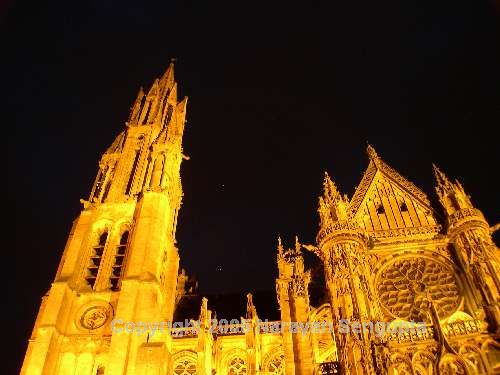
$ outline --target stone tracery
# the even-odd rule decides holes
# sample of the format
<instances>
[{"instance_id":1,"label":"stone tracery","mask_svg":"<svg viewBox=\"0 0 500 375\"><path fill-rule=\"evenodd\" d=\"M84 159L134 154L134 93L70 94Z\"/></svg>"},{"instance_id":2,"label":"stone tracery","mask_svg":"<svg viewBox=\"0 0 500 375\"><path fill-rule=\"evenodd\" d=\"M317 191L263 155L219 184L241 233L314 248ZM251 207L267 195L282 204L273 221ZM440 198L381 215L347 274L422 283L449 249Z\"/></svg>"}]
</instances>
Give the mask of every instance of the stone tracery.
<instances>
[{"instance_id":1,"label":"stone tracery","mask_svg":"<svg viewBox=\"0 0 500 375\"><path fill-rule=\"evenodd\" d=\"M383 269L377 283L377 288L382 304L393 316L403 320L423 322L428 320L428 297L432 299L436 305L440 318L443 319L451 315L457 308L461 299L455 277L451 268L434 260L425 258L405 257L401 259L397 259Z\"/></svg>"},{"instance_id":2,"label":"stone tracery","mask_svg":"<svg viewBox=\"0 0 500 375\"><path fill-rule=\"evenodd\" d=\"M276 290L281 317L279 322L258 323L257 307L250 303L251 311L237 328L250 327L230 333L210 332L211 313L207 299L203 298L197 319L202 322L200 329L169 330L157 335L138 338L112 333L108 322L115 316L154 321L172 320L174 312L185 296L186 275L178 276L179 254L175 238L178 214L183 194L179 171L181 160L189 159L182 152L182 137L187 101L178 102L172 64L162 78L156 80L146 96L141 89L131 112L127 126L101 158L98 175L88 201L83 201L83 212L75 222L54 283L42 303L21 374L56 374L95 373L106 368L106 374L151 373L162 375L250 375L337 374L340 369L346 373L367 374L379 373L431 375L438 369L444 374L493 372L500 369L498 336L500 332L498 250L492 241L490 226L480 211L475 208L459 182L451 182L436 168L438 194L447 217L439 225L426 195L382 160L372 147L368 147L369 165L351 200L341 194L333 181L325 174L323 195L319 201L320 228L314 245L303 245L296 239L295 248L285 250L280 242L278 248L278 276ZM424 333L393 333L379 337L363 332L338 333L339 320L345 319L366 321L411 320L427 322ZM314 309L310 292L311 270L306 270L301 251L303 247L315 253L321 262L323 301ZM291 323L328 323L334 329L321 334L290 333L262 328ZM120 245L130 256L120 258L124 268L112 262L105 248L116 248L119 223L126 223L131 236ZM120 287L108 288L111 268L122 278ZM110 236L93 247L98 253L89 256L89 249L104 229Z\"/></svg>"}]
</instances>

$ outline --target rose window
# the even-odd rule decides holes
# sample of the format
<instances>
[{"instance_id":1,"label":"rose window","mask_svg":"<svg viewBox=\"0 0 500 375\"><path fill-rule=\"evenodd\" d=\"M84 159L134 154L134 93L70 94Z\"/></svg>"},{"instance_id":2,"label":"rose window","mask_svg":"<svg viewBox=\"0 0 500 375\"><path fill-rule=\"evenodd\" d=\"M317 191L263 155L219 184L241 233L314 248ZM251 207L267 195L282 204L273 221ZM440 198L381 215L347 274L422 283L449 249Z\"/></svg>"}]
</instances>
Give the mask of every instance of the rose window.
<instances>
[{"instance_id":1,"label":"rose window","mask_svg":"<svg viewBox=\"0 0 500 375\"><path fill-rule=\"evenodd\" d=\"M242 375L247 374L247 369L245 361L242 358L236 357L230 363L228 370L228 375Z\"/></svg>"},{"instance_id":2,"label":"rose window","mask_svg":"<svg viewBox=\"0 0 500 375\"><path fill-rule=\"evenodd\" d=\"M81 316L80 321L80 325L84 328L89 330L93 330L102 327L108 320L110 316L111 312L109 308L110 307L98 305L97 306L93 306L84 311L84 312Z\"/></svg>"},{"instance_id":3,"label":"rose window","mask_svg":"<svg viewBox=\"0 0 500 375\"><path fill-rule=\"evenodd\" d=\"M284 354L282 353L277 354L279 355L275 355L269 363L267 367L267 373L270 375L282 375L285 373L284 364Z\"/></svg>"},{"instance_id":4,"label":"rose window","mask_svg":"<svg viewBox=\"0 0 500 375\"><path fill-rule=\"evenodd\" d=\"M453 270L444 264L436 261L424 258L406 258L393 261L382 270L377 284L377 288L381 303L394 317L408 321L430 321L428 296L432 299L440 319L450 316L457 308L460 302L460 295Z\"/></svg>"},{"instance_id":5,"label":"rose window","mask_svg":"<svg viewBox=\"0 0 500 375\"><path fill-rule=\"evenodd\" d=\"M174 374L177 375L195 375L196 373L196 363L195 363L190 359L185 359L178 361L174 366Z\"/></svg>"}]
</instances>

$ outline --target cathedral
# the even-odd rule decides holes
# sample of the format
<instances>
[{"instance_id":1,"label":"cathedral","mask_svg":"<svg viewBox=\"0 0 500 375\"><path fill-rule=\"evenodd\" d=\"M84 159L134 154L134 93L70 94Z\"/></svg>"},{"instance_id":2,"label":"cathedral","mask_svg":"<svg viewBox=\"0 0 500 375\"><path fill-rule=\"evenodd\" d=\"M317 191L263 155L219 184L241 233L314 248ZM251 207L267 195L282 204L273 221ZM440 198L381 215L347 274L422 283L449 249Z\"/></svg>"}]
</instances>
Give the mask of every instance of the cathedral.
<instances>
[{"instance_id":1,"label":"cathedral","mask_svg":"<svg viewBox=\"0 0 500 375\"><path fill-rule=\"evenodd\" d=\"M173 63L161 77L155 80L147 93L140 89L124 128L100 159L98 172L88 200L81 200L82 209L72 226L54 281L42 299L21 370L22 375L214 375L427 374L500 374L500 253L491 237L500 225L490 226L459 182L449 178L434 165L437 196L442 207L433 207L428 196L384 161L372 146L367 146L368 166L353 196L348 198L325 172L318 206L319 226L315 243L285 243L278 239L276 254L277 277L272 298L279 308L275 317L263 314L257 295L241 295L242 314L229 321L217 318L213 306L217 301L197 295L197 284L179 266L179 252L176 237L177 220L183 196L179 167L185 157L182 146L188 98L178 99ZM310 268L306 259L315 258L320 267ZM437 208L445 215L435 215Z\"/></svg>"}]
</instances>

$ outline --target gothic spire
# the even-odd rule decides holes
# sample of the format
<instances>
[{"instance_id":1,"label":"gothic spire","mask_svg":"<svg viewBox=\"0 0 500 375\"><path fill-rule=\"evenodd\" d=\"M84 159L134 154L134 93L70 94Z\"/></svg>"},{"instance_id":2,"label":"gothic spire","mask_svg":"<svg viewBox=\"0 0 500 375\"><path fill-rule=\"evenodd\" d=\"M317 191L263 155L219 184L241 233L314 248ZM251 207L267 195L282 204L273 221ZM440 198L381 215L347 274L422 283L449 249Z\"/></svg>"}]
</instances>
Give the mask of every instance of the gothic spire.
<instances>
[{"instance_id":1,"label":"gothic spire","mask_svg":"<svg viewBox=\"0 0 500 375\"><path fill-rule=\"evenodd\" d=\"M328 173L325 170L324 174L323 187L323 193L324 201L328 203L330 203L336 200L340 194L335 184L331 179Z\"/></svg>"},{"instance_id":2,"label":"gothic spire","mask_svg":"<svg viewBox=\"0 0 500 375\"><path fill-rule=\"evenodd\" d=\"M131 108L128 122L129 124L133 124L137 123L139 114L140 114L141 106L143 99L145 95L143 87L141 86L139 90L136 98Z\"/></svg>"},{"instance_id":3,"label":"gothic spire","mask_svg":"<svg viewBox=\"0 0 500 375\"><path fill-rule=\"evenodd\" d=\"M433 169L436 180L436 185L435 189L441 203L448 214L450 214L457 210L473 207L469 197L458 180L451 182L445 174L433 163Z\"/></svg>"},{"instance_id":4,"label":"gothic spire","mask_svg":"<svg viewBox=\"0 0 500 375\"><path fill-rule=\"evenodd\" d=\"M282 241L281 236L278 236L278 244L277 248L278 254L282 254L284 250L282 243Z\"/></svg>"},{"instance_id":5,"label":"gothic spire","mask_svg":"<svg viewBox=\"0 0 500 375\"><path fill-rule=\"evenodd\" d=\"M147 96L150 97L156 97L159 93L160 88L159 85L159 79L155 79L148 92Z\"/></svg>"},{"instance_id":6,"label":"gothic spire","mask_svg":"<svg viewBox=\"0 0 500 375\"><path fill-rule=\"evenodd\" d=\"M378 161L379 157L374 147L369 144L367 144L367 148L366 151L370 159L370 160L377 161Z\"/></svg>"},{"instance_id":7,"label":"gothic spire","mask_svg":"<svg viewBox=\"0 0 500 375\"><path fill-rule=\"evenodd\" d=\"M335 221L347 219L347 210L349 205L349 201L346 195L342 196L334 182L331 179L327 172L325 171L323 183L323 195L319 199L319 205L318 210L320 214L321 224L323 226L333 219Z\"/></svg>"},{"instance_id":8,"label":"gothic spire","mask_svg":"<svg viewBox=\"0 0 500 375\"><path fill-rule=\"evenodd\" d=\"M439 169L437 165L433 163L432 165L433 167L433 171L436 179L437 185L440 189L449 189L452 185L447 176Z\"/></svg>"},{"instance_id":9,"label":"gothic spire","mask_svg":"<svg viewBox=\"0 0 500 375\"><path fill-rule=\"evenodd\" d=\"M301 249L301 245L298 237L296 234L295 239L295 251L298 255L301 251L300 251Z\"/></svg>"},{"instance_id":10,"label":"gothic spire","mask_svg":"<svg viewBox=\"0 0 500 375\"><path fill-rule=\"evenodd\" d=\"M246 314L246 318L249 319L257 318L257 313L256 308L253 302L253 297L251 293L247 293L246 298L247 296L247 303Z\"/></svg>"},{"instance_id":11,"label":"gothic spire","mask_svg":"<svg viewBox=\"0 0 500 375\"><path fill-rule=\"evenodd\" d=\"M163 85L168 85L173 83L174 81L174 63L175 59L171 59L171 61L168 67L162 76L160 80L160 81L162 84Z\"/></svg>"}]
</instances>

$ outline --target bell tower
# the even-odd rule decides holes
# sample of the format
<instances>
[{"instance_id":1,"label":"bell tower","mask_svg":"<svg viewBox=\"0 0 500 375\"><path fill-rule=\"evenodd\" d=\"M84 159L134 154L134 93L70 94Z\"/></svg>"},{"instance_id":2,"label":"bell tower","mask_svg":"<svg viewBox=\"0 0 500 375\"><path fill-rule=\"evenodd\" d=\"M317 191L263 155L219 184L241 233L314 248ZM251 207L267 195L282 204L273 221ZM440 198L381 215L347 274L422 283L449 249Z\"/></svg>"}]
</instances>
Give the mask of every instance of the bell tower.
<instances>
[{"instance_id":1,"label":"bell tower","mask_svg":"<svg viewBox=\"0 0 500 375\"><path fill-rule=\"evenodd\" d=\"M447 233L453 248L456 261L463 272L469 285L476 315L480 318L486 318L489 324L489 330L500 334L500 281L499 277L500 271L500 261L496 247L493 242L489 225L481 211L474 207L470 198L466 193L459 181L451 182L448 178L438 167L434 165L434 172L437 182L436 191L446 215L447 227Z\"/></svg>"},{"instance_id":2,"label":"bell tower","mask_svg":"<svg viewBox=\"0 0 500 375\"><path fill-rule=\"evenodd\" d=\"M164 374L170 353L169 332L164 332L153 336L112 333L111 322L149 322L172 321L179 261L175 238L178 212L181 205L182 191L180 176L180 165L183 158L182 145L187 99L177 100L177 84L174 79L174 67L172 62L161 78L156 79L147 94L141 88L131 110L124 129L100 158L98 172L88 200L81 200L83 209L73 224L53 283L42 301L25 357L21 374L121 374L134 372ZM142 366L147 361L147 369Z\"/></svg>"},{"instance_id":3,"label":"bell tower","mask_svg":"<svg viewBox=\"0 0 500 375\"><path fill-rule=\"evenodd\" d=\"M310 332L297 329L300 325L304 326L308 321L310 310L308 287L311 279L310 271L304 270L304 261L301 250L301 244L296 236L294 248L285 249L282 244L280 238L278 241L278 254L277 258L278 268L278 277L276 280L276 290L283 329L283 344L285 361L286 365L284 373L287 375L294 374L304 375L313 373L312 352L310 345Z\"/></svg>"},{"instance_id":4,"label":"bell tower","mask_svg":"<svg viewBox=\"0 0 500 375\"><path fill-rule=\"evenodd\" d=\"M323 183L323 194L319 199L320 230L317 236L318 248L317 252L324 265L326 285L331 305L338 359L343 365L343 372L347 374L366 373L373 373L370 346L368 335L362 332L357 336L353 334L339 334L339 321L358 321L375 320L378 311L376 303L370 298L371 294L366 282L369 278L370 271L367 262L367 256L368 246L366 237L362 229L358 224L349 214L349 201L346 195L341 195L336 186L326 172Z\"/></svg>"}]
</instances>

